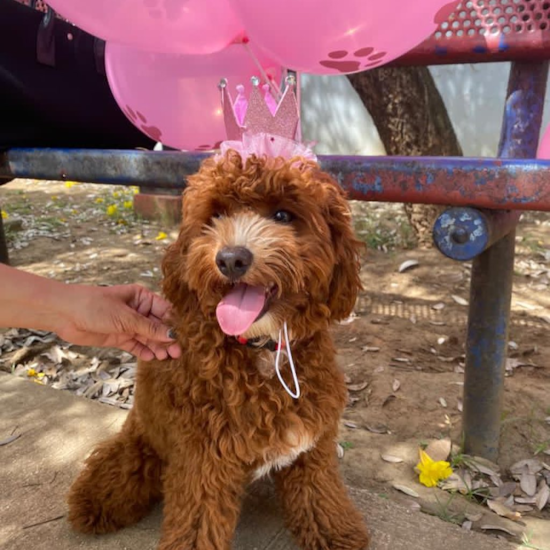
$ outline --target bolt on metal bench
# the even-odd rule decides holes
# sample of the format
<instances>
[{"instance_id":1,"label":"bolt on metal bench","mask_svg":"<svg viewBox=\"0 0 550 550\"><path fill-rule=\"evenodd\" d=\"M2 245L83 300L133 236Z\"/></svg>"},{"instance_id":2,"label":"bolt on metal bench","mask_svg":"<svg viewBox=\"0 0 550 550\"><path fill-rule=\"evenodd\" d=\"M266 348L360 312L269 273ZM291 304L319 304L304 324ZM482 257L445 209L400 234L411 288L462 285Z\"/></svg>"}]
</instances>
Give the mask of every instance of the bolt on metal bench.
<instances>
[{"instance_id":1,"label":"bolt on metal bench","mask_svg":"<svg viewBox=\"0 0 550 550\"><path fill-rule=\"evenodd\" d=\"M456 260L473 260L466 357L463 423L465 452L496 461L498 451L515 247L515 228L522 210L550 211L550 162L535 159L541 124L550 55L550 0L475 0L462 2L454 13L431 38L392 65L400 66L512 61L499 148L498 159L320 156L322 168L332 173L353 200L450 205L434 224L434 240L441 253ZM50 180L67 180L116 185L134 185L164 189L184 189L184 175L194 173L207 154L199 153L86 150L12 149L0 154L0 178L28 178Z\"/></svg>"}]
</instances>

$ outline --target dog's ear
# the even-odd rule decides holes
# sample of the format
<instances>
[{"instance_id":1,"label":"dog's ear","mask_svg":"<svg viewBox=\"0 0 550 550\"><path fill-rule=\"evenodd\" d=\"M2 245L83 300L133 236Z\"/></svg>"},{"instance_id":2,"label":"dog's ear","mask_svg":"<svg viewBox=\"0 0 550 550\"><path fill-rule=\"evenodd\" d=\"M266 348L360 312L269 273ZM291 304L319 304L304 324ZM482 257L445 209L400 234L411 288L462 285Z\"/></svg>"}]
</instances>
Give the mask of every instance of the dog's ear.
<instances>
[{"instance_id":1,"label":"dog's ear","mask_svg":"<svg viewBox=\"0 0 550 550\"><path fill-rule=\"evenodd\" d=\"M351 314L355 305L358 293L362 286L360 278L360 250L365 246L355 236L351 221L351 213L349 205L345 197L344 193L336 183L332 182L329 186L329 197L327 219L331 233L332 243L335 255L335 264L329 289L328 305L331 312L331 320L335 321L344 319Z\"/></svg>"},{"instance_id":2,"label":"dog's ear","mask_svg":"<svg viewBox=\"0 0 550 550\"><path fill-rule=\"evenodd\" d=\"M189 296L189 290L184 277L186 270L186 260L185 231L181 229L177 241L170 245L167 249L162 261L163 283L163 293L176 309L180 311L184 309Z\"/></svg>"},{"instance_id":3,"label":"dog's ear","mask_svg":"<svg viewBox=\"0 0 550 550\"><path fill-rule=\"evenodd\" d=\"M193 230L193 220L191 210L194 199L195 190L187 187L183 195L182 220L177 240L168 247L162 260L163 286L163 292L166 297L178 310L182 311L189 300L190 293L185 278L187 267L187 251L191 241Z\"/></svg>"}]
</instances>

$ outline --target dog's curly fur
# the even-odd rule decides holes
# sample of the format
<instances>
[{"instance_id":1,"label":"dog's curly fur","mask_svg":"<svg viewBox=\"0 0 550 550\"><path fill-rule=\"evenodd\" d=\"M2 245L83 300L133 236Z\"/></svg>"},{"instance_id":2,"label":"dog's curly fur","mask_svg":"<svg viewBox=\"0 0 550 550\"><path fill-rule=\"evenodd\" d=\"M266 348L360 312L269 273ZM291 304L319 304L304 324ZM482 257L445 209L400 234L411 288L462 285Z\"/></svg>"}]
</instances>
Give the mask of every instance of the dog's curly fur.
<instances>
[{"instance_id":1,"label":"dog's curly fur","mask_svg":"<svg viewBox=\"0 0 550 550\"><path fill-rule=\"evenodd\" d=\"M184 195L183 218L178 240L170 246L163 261L164 293L174 306L174 326L184 352L181 359L139 364L134 405L121 432L94 450L69 494L69 519L74 528L85 533L106 533L130 524L144 516L155 499L164 498L164 514L160 550L229 550L239 513L241 497L248 482L269 471L274 476L289 527L301 547L308 550L360 550L368 547L369 538L360 513L353 507L339 474L335 449L338 422L347 398L343 375L336 366L334 346L328 329L331 322L350 315L360 286L358 253L360 247L353 234L348 204L336 183L313 162L250 157L244 166L239 154L231 151L223 158L206 160L198 173L190 178ZM246 284L266 286L275 282L276 293L266 314L253 325L245 336L277 335L285 320L291 330L291 348L302 392L296 401L287 394L273 373L274 352L246 347L222 332L216 319L215 308L232 284L216 267L216 252L222 247L245 243L254 255L253 264L241 280ZM275 211L289 211L294 218L281 223L273 218Z\"/></svg>"}]
</instances>

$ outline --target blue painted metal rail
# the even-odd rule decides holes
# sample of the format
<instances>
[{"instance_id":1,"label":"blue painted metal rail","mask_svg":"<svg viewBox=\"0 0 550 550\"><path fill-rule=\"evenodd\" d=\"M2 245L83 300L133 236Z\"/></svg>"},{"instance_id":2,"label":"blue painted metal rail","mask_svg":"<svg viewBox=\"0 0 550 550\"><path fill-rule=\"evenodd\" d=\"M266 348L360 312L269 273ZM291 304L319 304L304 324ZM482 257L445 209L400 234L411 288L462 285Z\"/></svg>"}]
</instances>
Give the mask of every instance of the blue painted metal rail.
<instances>
[{"instance_id":1,"label":"blue painted metal rail","mask_svg":"<svg viewBox=\"0 0 550 550\"><path fill-rule=\"evenodd\" d=\"M471 206L490 209L531 210L550 211L550 161L502 159L385 157L320 156L321 167L333 174L339 183L348 193L350 199L359 200ZM0 153L0 178L29 178L47 180L67 180L117 185L153 186L159 189L179 189L185 187L185 176L194 173L207 154L197 154L170 152L34 149L13 149Z\"/></svg>"}]
</instances>

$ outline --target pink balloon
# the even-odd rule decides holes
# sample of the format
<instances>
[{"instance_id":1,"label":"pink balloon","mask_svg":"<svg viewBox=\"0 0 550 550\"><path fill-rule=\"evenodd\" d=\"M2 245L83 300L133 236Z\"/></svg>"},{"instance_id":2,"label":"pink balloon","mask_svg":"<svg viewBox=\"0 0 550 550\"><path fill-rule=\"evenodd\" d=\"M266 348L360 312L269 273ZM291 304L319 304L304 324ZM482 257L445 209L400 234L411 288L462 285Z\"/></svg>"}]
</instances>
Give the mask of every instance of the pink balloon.
<instances>
[{"instance_id":1,"label":"pink balloon","mask_svg":"<svg viewBox=\"0 0 550 550\"><path fill-rule=\"evenodd\" d=\"M243 28L230 5L228 0L47 0L48 4L62 16L89 33L109 41L114 41L152 51L168 53L205 54L221 50L230 44L243 33Z\"/></svg>"},{"instance_id":2,"label":"pink balloon","mask_svg":"<svg viewBox=\"0 0 550 550\"><path fill-rule=\"evenodd\" d=\"M187 150L209 150L218 147L220 142L226 139L225 129L218 85L221 78L227 78L233 97L236 98L235 87L242 83L249 93L253 76L260 76L258 67L249 53L248 48L252 50L268 77L278 83L282 76L282 68L250 45L236 44L214 54L199 56L151 53L114 43L106 43L106 68L110 87L119 106L133 124L153 139L175 148Z\"/></svg>"},{"instance_id":3,"label":"pink balloon","mask_svg":"<svg viewBox=\"0 0 550 550\"><path fill-rule=\"evenodd\" d=\"M436 30L438 24L446 20L458 5L456 0L366 0L229 0L243 22L248 36L283 66L299 71L317 74L347 74L361 71L384 64L398 57L415 47Z\"/></svg>"},{"instance_id":4,"label":"pink balloon","mask_svg":"<svg viewBox=\"0 0 550 550\"><path fill-rule=\"evenodd\" d=\"M546 129L539 143L537 154L537 159L550 160L550 124Z\"/></svg>"}]
</instances>

